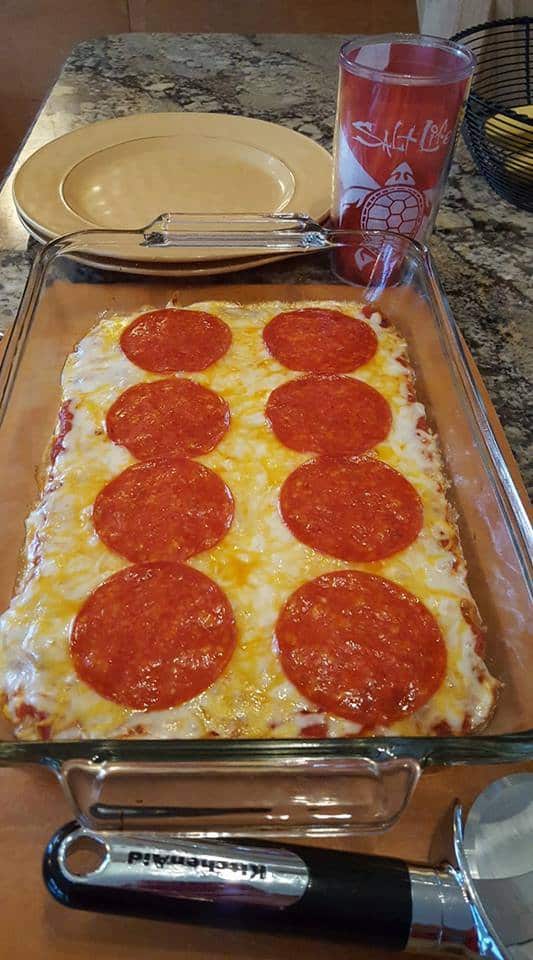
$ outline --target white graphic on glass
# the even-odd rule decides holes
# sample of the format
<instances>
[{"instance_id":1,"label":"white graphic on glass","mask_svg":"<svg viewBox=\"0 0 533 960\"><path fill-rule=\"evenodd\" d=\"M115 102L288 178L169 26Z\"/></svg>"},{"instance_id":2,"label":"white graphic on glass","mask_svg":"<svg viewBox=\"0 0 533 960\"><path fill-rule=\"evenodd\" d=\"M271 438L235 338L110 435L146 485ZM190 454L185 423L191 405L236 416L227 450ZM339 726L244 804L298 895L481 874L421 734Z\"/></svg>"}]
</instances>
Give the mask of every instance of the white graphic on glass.
<instances>
[{"instance_id":1,"label":"white graphic on glass","mask_svg":"<svg viewBox=\"0 0 533 960\"><path fill-rule=\"evenodd\" d=\"M337 142L337 168L336 201L340 223L350 207L360 208L360 229L391 230L406 236L416 237L422 230L432 205L434 189L422 191L417 188L412 168L405 160L398 164L382 184L373 178L353 153L344 132L339 130ZM361 246L356 253L356 265L361 269L375 260L375 252Z\"/></svg>"},{"instance_id":2,"label":"white graphic on glass","mask_svg":"<svg viewBox=\"0 0 533 960\"><path fill-rule=\"evenodd\" d=\"M361 228L366 229L393 230L407 236L414 236L421 225L425 210L425 203L423 194L413 186L415 182L411 168L407 163L403 162L396 167L385 183L385 187L370 192L364 201L361 213Z\"/></svg>"},{"instance_id":3,"label":"white graphic on glass","mask_svg":"<svg viewBox=\"0 0 533 960\"><path fill-rule=\"evenodd\" d=\"M351 123L354 130L353 139L365 146L371 148L380 148L390 158L393 152L406 153L410 144L416 145L415 149L420 152L435 152L448 144L451 137L451 131L448 125L448 120L444 119L440 124L432 119L428 119L420 131L414 123L408 127L404 121L397 121L391 131L387 128L380 133L376 133L376 124L372 122L359 120Z\"/></svg>"}]
</instances>

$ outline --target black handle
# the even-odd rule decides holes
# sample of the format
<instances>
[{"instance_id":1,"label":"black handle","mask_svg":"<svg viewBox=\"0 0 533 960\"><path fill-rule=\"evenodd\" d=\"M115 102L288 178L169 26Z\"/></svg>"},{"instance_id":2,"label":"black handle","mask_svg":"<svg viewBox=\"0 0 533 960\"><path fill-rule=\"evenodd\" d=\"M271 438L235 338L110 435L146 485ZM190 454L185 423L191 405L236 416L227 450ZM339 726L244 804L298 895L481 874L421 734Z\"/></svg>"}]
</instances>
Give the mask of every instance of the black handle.
<instances>
[{"instance_id":1,"label":"black handle","mask_svg":"<svg viewBox=\"0 0 533 960\"><path fill-rule=\"evenodd\" d=\"M306 847L290 847L307 865L310 876L309 886L300 901L287 909L286 916L297 930L314 930L332 939L337 937L355 942L381 946L393 950L403 950L409 938L412 908L410 879L406 863L397 859L345 853L340 851Z\"/></svg>"},{"instance_id":2,"label":"black handle","mask_svg":"<svg viewBox=\"0 0 533 960\"><path fill-rule=\"evenodd\" d=\"M131 915L225 927L312 934L330 939L377 945L396 950L404 950L410 933L412 908L409 872L404 861L322 849L244 840L220 843L164 838L128 837L117 833L117 872L115 880L109 871L77 878L64 869L64 857L59 855L65 840L80 829L76 822L65 825L53 836L46 849L43 866L44 880L51 894L63 905L82 910ZM188 863L189 879L177 878L172 872L175 866ZM293 892L279 894L279 878L285 868L289 880L285 889ZM201 896L209 899L200 902L196 877L190 873L203 869ZM113 840L102 835L113 855Z\"/></svg>"}]
</instances>

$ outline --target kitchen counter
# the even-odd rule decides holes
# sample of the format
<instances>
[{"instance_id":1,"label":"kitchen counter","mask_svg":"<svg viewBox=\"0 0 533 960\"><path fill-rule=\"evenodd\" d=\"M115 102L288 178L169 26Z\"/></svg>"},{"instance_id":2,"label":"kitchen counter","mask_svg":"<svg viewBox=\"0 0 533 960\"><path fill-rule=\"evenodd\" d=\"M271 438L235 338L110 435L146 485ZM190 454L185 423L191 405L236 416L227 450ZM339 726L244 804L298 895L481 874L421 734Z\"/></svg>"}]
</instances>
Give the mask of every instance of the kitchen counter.
<instances>
[{"instance_id":1,"label":"kitchen counter","mask_svg":"<svg viewBox=\"0 0 533 960\"><path fill-rule=\"evenodd\" d=\"M25 158L45 143L83 124L136 112L179 110L231 112L279 121L331 147L335 108L337 51L342 38L329 36L181 36L130 34L81 43L75 48L54 85L0 193L0 332L12 323L36 246L19 223L11 196L11 178ZM10 871L1 911L0 957L23 956L29 960L133 960L137 958L197 960L235 958L269 960L304 952L309 960L344 960L348 953L356 960L391 960L392 954L304 939L279 938L275 931L258 935L237 930L223 932L182 924L178 926L65 910L46 893L40 875L42 853L49 836L73 815L50 771L41 768L0 770L0 847ZM431 245L455 316L473 353L523 473L533 487L533 468L528 473L526 405L530 395L526 338L531 309L527 264L527 216L497 198L477 174L464 148L460 146ZM450 854L451 809L458 795L467 809L477 792L493 779L526 766L447 769L424 775L412 802L398 824L385 835L328 841L332 846L437 863ZM292 279L299 261L290 260L267 268L276 282ZM243 282L253 282L255 271L242 273Z\"/></svg>"},{"instance_id":2,"label":"kitchen counter","mask_svg":"<svg viewBox=\"0 0 533 960\"><path fill-rule=\"evenodd\" d=\"M209 35L129 34L82 42L73 50L27 138L0 192L0 330L13 321L36 245L19 223L11 196L11 178L24 159L45 143L84 124L137 112L181 110L241 114L282 123L331 148L334 122L337 78L336 58L342 37L327 35L264 35L247 37L227 34ZM499 198L476 172L463 144L459 145L431 246L453 312L477 363L526 482L533 490L532 444L527 412L533 378L533 339L531 277L531 218ZM295 264L290 261L268 268L279 281L290 278ZM248 280L253 281L253 271L247 271Z\"/></svg>"}]
</instances>

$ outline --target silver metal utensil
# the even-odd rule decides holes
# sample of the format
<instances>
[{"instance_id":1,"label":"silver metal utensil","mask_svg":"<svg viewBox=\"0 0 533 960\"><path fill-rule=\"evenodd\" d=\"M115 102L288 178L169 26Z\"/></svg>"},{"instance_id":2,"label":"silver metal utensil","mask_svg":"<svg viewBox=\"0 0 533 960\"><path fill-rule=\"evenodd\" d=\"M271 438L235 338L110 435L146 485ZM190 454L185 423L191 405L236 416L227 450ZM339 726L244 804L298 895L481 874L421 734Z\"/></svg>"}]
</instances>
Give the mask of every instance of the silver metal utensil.
<instances>
[{"instance_id":1,"label":"silver metal utensil","mask_svg":"<svg viewBox=\"0 0 533 960\"><path fill-rule=\"evenodd\" d=\"M507 777L492 784L475 800L463 831L462 808L457 804L454 816L454 844L456 865L421 866L394 859L300 846L184 839L161 834L95 833L76 823L67 824L52 837L44 857L44 877L49 890L61 903L74 908L146 916L200 924L298 932L355 943L378 945L394 950L431 951L496 960L531 960L533 951L533 773ZM99 861L91 869L76 872L72 864L74 852L88 846Z\"/></svg>"}]
</instances>

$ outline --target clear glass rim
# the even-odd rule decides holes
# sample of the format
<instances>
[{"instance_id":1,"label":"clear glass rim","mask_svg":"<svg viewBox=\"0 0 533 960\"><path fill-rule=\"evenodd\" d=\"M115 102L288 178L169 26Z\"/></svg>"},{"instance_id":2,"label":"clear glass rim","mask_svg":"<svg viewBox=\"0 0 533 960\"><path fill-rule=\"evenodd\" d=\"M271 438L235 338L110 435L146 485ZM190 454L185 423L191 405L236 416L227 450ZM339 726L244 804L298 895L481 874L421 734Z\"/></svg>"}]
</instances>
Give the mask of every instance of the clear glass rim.
<instances>
[{"instance_id":1,"label":"clear glass rim","mask_svg":"<svg viewBox=\"0 0 533 960\"><path fill-rule=\"evenodd\" d=\"M510 762L533 761L533 729L505 734L488 734L447 737L379 737L315 739L229 740L160 740L98 739L38 741L0 740L0 768L21 763L39 763L58 769L68 760L87 760L95 764L114 762L125 763L177 763L244 762L258 763L285 760L333 763L345 759L366 758L377 762L395 760L416 760L423 768L461 764L470 765Z\"/></svg>"},{"instance_id":2,"label":"clear glass rim","mask_svg":"<svg viewBox=\"0 0 533 960\"><path fill-rule=\"evenodd\" d=\"M339 55L339 65L353 75L362 76L377 82L424 86L443 85L457 82L471 76L476 66L476 57L468 46L444 38L427 35L408 33L393 33L384 35L357 36L345 42L341 47ZM354 49L374 45L394 43L433 47L454 55L457 61L456 69L434 71L434 76L400 73L388 73L382 70L354 63L348 56ZM462 68L459 68L459 61L462 61Z\"/></svg>"}]
</instances>

